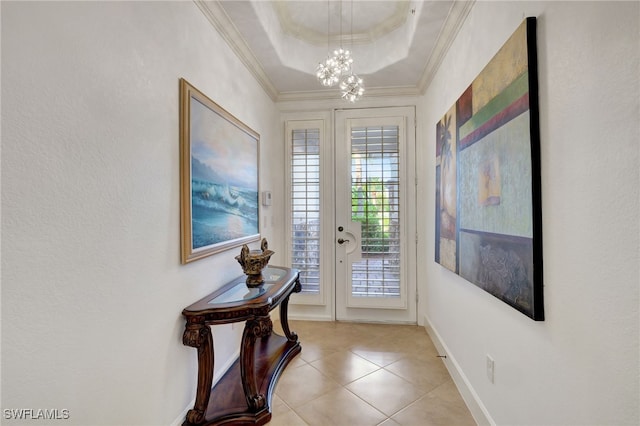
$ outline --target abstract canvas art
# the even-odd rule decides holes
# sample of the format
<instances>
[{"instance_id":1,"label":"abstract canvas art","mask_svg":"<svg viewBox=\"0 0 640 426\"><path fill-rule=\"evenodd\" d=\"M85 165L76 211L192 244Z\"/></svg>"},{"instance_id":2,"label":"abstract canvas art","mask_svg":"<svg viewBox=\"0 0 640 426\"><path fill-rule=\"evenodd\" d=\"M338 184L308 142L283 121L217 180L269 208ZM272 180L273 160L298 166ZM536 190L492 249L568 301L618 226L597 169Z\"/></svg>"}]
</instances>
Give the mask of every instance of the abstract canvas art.
<instances>
[{"instance_id":1,"label":"abstract canvas art","mask_svg":"<svg viewBox=\"0 0 640 426\"><path fill-rule=\"evenodd\" d=\"M527 18L436 125L436 234L435 261L535 320L544 320L542 281L542 231L540 167L540 148L536 40L536 18Z\"/></svg>"},{"instance_id":2,"label":"abstract canvas art","mask_svg":"<svg viewBox=\"0 0 640 426\"><path fill-rule=\"evenodd\" d=\"M259 239L258 183L259 135L183 79L180 83L181 102L180 106L181 146L181 261L185 263Z\"/></svg>"}]
</instances>

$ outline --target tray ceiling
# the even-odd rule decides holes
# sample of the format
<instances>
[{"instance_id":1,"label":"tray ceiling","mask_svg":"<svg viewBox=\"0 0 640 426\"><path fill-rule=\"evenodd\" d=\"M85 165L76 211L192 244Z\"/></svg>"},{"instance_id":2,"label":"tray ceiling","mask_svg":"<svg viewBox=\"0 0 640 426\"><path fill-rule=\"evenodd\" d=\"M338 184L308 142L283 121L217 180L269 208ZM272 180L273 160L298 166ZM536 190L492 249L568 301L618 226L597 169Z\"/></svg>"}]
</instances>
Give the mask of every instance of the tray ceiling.
<instances>
[{"instance_id":1,"label":"tray ceiling","mask_svg":"<svg viewBox=\"0 0 640 426\"><path fill-rule=\"evenodd\" d=\"M326 58L329 51L342 47L352 51L354 72L364 79L368 95L417 94L423 92L471 5L470 1L435 0L415 1L339 1L275 1L253 0L196 1L199 7L257 78L273 99L335 97L335 90L323 88L314 77L317 63Z\"/></svg>"}]
</instances>

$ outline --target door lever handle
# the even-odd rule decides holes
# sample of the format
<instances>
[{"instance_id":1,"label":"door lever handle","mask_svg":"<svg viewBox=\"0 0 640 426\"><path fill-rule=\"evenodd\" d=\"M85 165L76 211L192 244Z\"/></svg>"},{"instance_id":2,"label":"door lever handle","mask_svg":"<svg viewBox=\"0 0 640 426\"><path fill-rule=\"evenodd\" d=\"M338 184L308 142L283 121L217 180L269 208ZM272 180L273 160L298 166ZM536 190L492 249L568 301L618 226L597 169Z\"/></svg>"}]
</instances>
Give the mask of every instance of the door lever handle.
<instances>
[{"instance_id":1,"label":"door lever handle","mask_svg":"<svg viewBox=\"0 0 640 426\"><path fill-rule=\"evenodd\" d=\"M343 244L346 242L349 242L349 240L347 239L340 238L337 240L338 244L342 245Z\"/></svg>"}]
</instances>

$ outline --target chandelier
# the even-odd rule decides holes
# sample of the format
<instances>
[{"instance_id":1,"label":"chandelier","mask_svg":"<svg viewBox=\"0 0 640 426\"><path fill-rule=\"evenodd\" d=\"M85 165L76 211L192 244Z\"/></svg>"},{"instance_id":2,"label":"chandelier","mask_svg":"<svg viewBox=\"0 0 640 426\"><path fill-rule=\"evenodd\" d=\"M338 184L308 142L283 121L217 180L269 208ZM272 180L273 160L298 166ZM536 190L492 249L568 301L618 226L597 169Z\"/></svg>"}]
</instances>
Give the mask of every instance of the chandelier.
<instances>
[{"instance_id":1,"label":"chandelier","mask_svg":"<svg viewBox=\"0 0 640 426\"><path fill-rule=\"evenodd\" d=\"M338 83L340 75L337 70L336 64L334 57L328 56L324 61L319 63L316 69L316 75L321 84L324 86L330 87Z\"/></svg>"},{"instance_id":2,"label":"chandelier","mask_svg":"<svg viewBox=\"0 0 640 426\"><path fill-rule=\"evenodd\" d=\"M352 73L344 77L340 83L342 98L352 103L358 100L364 94L363 79Z\"/></svg>"},{"instance_id":3,"label":"chandelier","mask_svg":"<svg viewBox=\"0 0 640 426\"><path fill-rule=\"evenodd\" d=\"M329 53L326 59L320 62L316 68L316 76L321 84L326 87L331 87L339 83L342 98L350 102L354 102L360 99L364 92L363 80L353 72L353 59L350 51L342 47L342 0L340 0L340 47L334 50L332 55ZM329 52L330 42L330 0L327 0L327 48ZM350 33L351 45L353 45L353 0L351 0L351 29Z\"/></svg>"}]
</instances>

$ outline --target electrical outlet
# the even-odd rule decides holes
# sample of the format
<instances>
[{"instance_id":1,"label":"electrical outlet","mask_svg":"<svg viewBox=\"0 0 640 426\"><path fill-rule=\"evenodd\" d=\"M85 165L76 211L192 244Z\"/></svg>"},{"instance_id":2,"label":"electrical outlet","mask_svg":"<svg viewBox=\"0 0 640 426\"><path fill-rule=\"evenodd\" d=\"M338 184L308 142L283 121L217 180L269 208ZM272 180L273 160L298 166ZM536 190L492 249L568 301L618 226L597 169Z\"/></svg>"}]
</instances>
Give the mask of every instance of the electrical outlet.
<instances>
[{"instance_id":1,"label":"electrical outlet","mask_svg":"<svg viewBox=\"0 0 640 426\"><path fill-rule=\"evenodd\" d=\"M494 383L495 361L491 358L491 356L487 354L486 357L486 371L487 377L491 383Z\"/></svg>"}]
</instances>

